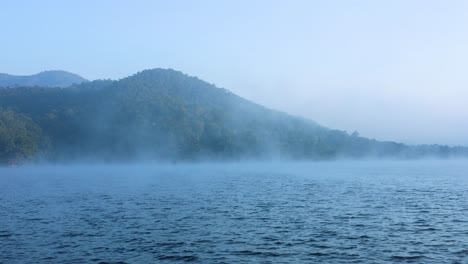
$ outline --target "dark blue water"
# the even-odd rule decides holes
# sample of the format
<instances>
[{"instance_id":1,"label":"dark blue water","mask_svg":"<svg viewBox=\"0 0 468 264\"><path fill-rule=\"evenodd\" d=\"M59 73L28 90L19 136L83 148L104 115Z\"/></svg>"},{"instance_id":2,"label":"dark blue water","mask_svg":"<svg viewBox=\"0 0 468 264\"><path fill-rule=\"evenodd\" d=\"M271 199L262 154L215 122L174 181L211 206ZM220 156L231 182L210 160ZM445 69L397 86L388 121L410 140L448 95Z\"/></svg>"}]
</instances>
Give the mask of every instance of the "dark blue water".
<instances>
[{"instance_id":1,"label":"dark blue water","mask_svg":"<svg viewBox=\"0 0 468 264\"><path fill-rule=\"evenodd\" d=\"M86 166L0 169L0 263L171 263L178 262L213 263L439 263L468 263L468 161L421 161L417 162L349 162L192 165L136 166Z\"/></svg>"}]
</instances>

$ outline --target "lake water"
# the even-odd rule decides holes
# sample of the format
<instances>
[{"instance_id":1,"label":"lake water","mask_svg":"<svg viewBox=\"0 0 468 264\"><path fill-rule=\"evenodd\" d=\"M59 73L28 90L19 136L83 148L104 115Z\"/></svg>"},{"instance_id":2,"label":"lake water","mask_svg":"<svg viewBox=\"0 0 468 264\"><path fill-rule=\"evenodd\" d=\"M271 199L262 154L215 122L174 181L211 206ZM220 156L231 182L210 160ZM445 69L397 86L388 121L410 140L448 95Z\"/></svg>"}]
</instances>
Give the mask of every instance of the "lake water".
<instances>
[{"instance_id":1,"label":"lake water","mask_svg":"<svg viewBox=\"0 0 468 264\"><path fill-rule=\"evenodd\" d=\"M358 162L277 163L250 163L228 164L37 167L0 169L0 263L173 263L178 262L213 263L428 263L468 263L468 161Z\"/></svg>"}]
</instances>

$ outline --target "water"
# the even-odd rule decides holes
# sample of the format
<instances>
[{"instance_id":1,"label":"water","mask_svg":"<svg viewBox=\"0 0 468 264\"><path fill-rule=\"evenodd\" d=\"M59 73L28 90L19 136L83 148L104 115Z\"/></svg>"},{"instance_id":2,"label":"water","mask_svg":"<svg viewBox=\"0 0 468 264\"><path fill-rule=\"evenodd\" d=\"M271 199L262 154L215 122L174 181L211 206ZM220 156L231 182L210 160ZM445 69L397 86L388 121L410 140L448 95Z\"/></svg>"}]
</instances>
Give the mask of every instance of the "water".
<instances>
[{"instance_id":1,"label":"water","mask_svg":"<svg viewBox=\"0 0 468 264\"><path fill-rule=\"evenodd\" d=\"M420 161L416 162L350 162L242 164L195 165L87 166L0 169L0 263L173 263L178 262L211 263L393 263L397 262L436 263L468 263L468 161Z\"/></svg>"}]
</instances>

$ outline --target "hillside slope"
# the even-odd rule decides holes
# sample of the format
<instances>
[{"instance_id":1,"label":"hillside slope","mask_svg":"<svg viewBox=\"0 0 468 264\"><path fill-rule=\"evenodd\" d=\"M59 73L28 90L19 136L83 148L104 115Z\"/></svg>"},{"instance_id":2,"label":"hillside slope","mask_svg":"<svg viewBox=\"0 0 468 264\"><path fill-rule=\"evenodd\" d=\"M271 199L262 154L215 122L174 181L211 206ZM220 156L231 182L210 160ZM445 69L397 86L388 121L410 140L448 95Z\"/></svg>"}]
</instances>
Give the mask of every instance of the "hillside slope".
<instances>
[{"instance_id":1,"label":"hillside slope","mask_svg":"<svg viewBox=\"0 0 468 264\"><path fill-rule=\"evenodd\" d=\"M64 71L45 71L40 73L32 75L26 76L13 75L2 73L0 73L0 87L8 87L29 86L52 87L66 87L70 86L74 84L78 84L89 81L84 78L76 74Z\"/></svg>"},{"instance_id":2,"label":"hillside slope","mask_svg":"<svg viewBox=\"0 0 468 264\"><path fill-rule=\"evenodd\" d=\"M308 120L269 109L244 99L224 89L218 88L206 82L173 70L155 69L144 71L117 81L96 81L79 84L66 89L30 87L0 89L0 107L5 111L13 112L34 122L39 128L41 142L35 143L39 150L29 156L30 160L39 157L48 160L100 160L123 161L147 159L190 160L215 159L225 160L282 158L287 159L330 159L340 157L358 158L369 157L393 157L412 158L426 156L467 156L467 148L451 148L443 146L409 146L393 142L381 142L326 128ZM3 162L15 157L4 154ZM0 119L0 127L5 126Z\"/></svg>"}]
</instances>

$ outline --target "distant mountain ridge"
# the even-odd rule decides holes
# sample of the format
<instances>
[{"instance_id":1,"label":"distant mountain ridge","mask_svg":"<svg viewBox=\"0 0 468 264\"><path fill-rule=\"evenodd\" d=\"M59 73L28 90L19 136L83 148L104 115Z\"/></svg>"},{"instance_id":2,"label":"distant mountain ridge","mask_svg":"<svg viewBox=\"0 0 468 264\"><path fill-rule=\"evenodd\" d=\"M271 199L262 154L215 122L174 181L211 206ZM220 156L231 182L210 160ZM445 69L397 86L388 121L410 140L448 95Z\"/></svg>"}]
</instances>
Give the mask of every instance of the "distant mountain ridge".
<instances>
[{"instance_id":1,"label":"distant mountain ridge","mask_svg":"<svg viewBox=\"0 0 468 264\"><path fill-rule=\"evenodd\" d=\"M381 158L468 157L468 148L436 145L422 145L414 146L365 138L356 133L350 134L344 131L327 128L307 119L297 117L267 108L192 76L170 69L154 69L143 71L119 80L100 80L74 85L66 89L35 87L0 88L0 164L40 159L51 161L71 161L76 160L97 161L174 160L228 160L261 159L316 160L342 158L353 159L375 157Z\"/></svg>"},{"instance_id":2,"label":"distant mountain ridge","mask_svg":"<svg viewBox=\"0 0 468 264\"><path fill-rule=\"evenodd\" d=\"M13 75L4 73L0 73L0 87L15 87L24 86L57 87L67 87L76 84L78 84L89 81L79 75L65 71L59 70L51 70L49 71L44 71L37 74L31 75Z\"/></svg>"}]
</instances>

